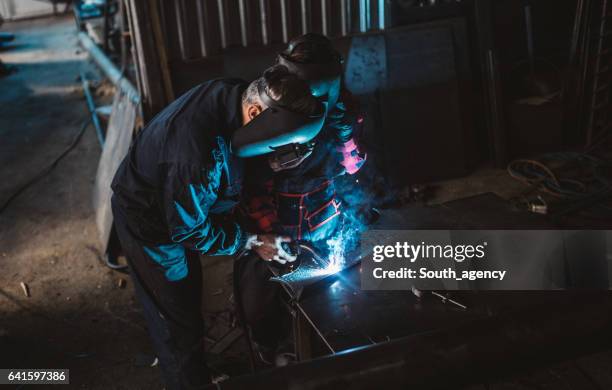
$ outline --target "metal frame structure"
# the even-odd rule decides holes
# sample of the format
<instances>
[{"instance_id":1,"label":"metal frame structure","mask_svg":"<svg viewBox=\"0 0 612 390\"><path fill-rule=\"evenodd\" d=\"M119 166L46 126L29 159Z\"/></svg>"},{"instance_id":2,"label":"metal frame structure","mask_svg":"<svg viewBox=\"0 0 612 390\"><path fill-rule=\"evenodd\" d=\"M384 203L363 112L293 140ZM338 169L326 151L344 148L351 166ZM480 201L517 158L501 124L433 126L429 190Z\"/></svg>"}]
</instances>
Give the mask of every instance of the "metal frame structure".
<instances>
[{"instance_id":1,"label":"metal frame structure","mask_svg":"<svg viewBox=\"0 0 612 390\"><path fill-rule=\"evenodd\" d=\"M458 324L442 329L340 352L334 355L307 361L298 364L233 378L209 387L213 389L328 389L348 388L355 389L372 389L383 385L385 389L436 389L457 388L470 384L476 384L526 370L530 370L587 353L603 350L611 345L612 340L609 336L609 328L612 324L612 316L610 296L607 292L567 292L566 300L553 303L544 303L503 315L490 317Z\"/></svg>"}]
</instances>

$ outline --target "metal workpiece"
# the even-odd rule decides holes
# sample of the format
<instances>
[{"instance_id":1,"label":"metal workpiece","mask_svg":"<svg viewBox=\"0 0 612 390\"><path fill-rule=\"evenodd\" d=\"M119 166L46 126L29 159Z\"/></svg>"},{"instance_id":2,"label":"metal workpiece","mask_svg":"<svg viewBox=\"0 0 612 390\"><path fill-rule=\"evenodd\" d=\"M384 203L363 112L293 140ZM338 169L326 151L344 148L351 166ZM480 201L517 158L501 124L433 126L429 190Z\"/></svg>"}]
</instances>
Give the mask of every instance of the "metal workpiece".
<instances>
[{"instance_id":1,"label":"metal workpiece","mask_svg":"<svg viewBox=\"0 0 612 390\"><path fill-rule=\"evenodd\" d=\"M304 291L310 286L315 290L319 283L349 268L356 267L363 256L354 254L348 257L352 260L341 265L335 264L317 252L311 245L304 243L296 243L293 248L298 252L298 258L292 266L285 268L285 272L281 269L270 267L275 276L270 279L281 284L289 297L289 303L292 308L294 331L294 338L297 354L300 360L312 359L311 336L311 330L316 334L318 340L325 346L326 352L333 354L338 352L314 318L310 316L308 310L300 304L300 300Z\"/></svg>"},{"instance_id":2,"label":"metal workpiece","mask_svg":"<svg viewBox=\"0 0 612 390\"><path fill-rule=\"evenodd\" d=\"M325 278L330 275L325 271L325 267L318 263L313 257L303 256L298 261L299 263L296 269L284 274L280 274L271 278L270 280L281 283L288 291L289 295L298 300L301 293L306 286L313 284Z\"/></svg>"},{"instance_id":3,"label":"metal workpiece","mask_svg":"<svg viewBox=\"0 0 612 390\"><path fill-rule=\"evenodd\" d=\"M565 359L608 348L612 345L609 330L612 325L612 301L609 293L582 292L565 294L551 303L534 305L508 313L460 323L448 323L445 328L385 342L355 348L324 357L281 368L264 371L257 374L233 378L216 385L215 389L306 389L317 390L345 388L356 390L378 388L382 383L387 390L416 388L421 389L436 389L459 388L468 384L485 382L490 379L527 369L531 370Z\"/></svg>"},{"instance_id":4,"label":"metal workpiece","mask_svg":"<svg viewBox=\"0 0 612 390\"><path fill-rule=\"evenodd\" d=\"M356 251L348 254L341 264L336 264L330 260L329 255L325 255L320 253L312 246L304 242L300 242L295 245L298 255L297 264L283 270L273 268L272 272L276 275L269 280L281 283L293 300L299 300L302 293L305 288L342 271L358 264L365 255Z\"/></svg>"}]
</instances>

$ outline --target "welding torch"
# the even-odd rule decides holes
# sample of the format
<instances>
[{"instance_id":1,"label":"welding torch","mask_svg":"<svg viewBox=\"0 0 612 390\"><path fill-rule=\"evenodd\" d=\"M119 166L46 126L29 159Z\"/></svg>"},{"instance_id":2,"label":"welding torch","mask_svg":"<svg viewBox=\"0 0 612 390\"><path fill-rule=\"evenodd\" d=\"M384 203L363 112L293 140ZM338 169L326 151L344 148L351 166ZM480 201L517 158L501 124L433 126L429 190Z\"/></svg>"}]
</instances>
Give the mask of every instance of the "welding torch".
<instances>
[{"instance_id":1,"label":"welding torch","mask_svg":"<svg viewBox=\"0 0 612 390\"><path fill-rule=\"evenodd\" d=\"M284 243L283 245L285 250L286 250L293 255L298 256L304 253L308 253L322 268L326 268L330 265L329 261L323 258L307 241L296 240L289 243Z\"/></svg>"}]
</instances>

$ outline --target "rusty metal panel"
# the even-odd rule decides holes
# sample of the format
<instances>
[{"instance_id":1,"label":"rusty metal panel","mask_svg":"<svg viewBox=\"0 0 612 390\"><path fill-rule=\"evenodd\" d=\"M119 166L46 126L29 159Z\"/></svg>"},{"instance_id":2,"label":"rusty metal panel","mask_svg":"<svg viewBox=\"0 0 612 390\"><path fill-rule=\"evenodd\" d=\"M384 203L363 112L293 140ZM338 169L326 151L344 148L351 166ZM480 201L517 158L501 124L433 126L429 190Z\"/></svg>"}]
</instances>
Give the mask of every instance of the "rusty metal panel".
<instances>
[{"instance_id":1,"label":"rusty metal panel","mask_svg":"<svg viewBox=\"0 0 612 390\"><path fill-rule=\"evenodd\" d=\"M387 54L385 36L381 33L379 34L366 35L353 38L346 65L345 80L346 85L351 92L357 94L363 94L372 93L387 86Z\"/></svg>"}]
</instances>

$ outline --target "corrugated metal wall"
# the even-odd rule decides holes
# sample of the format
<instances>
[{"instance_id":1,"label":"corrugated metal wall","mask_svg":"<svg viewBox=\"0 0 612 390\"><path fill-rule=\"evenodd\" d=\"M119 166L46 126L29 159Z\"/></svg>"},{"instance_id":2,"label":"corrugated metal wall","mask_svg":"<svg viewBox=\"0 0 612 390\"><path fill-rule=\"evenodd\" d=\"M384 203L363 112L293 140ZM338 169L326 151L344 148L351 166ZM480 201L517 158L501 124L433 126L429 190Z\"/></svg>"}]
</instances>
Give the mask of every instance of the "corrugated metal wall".
<instances>
[{"instance_id":1,"label":"corrugated metal wall","mask_svg":"<svg viewBox=\"0 0 612 390\"><path fill-rule=\"evenodd\" d=\"M222 54L224 49L231 47L265 46L286 42L293 37L308 32L319 32L331 37L339 37L373 30L384 29L386 16L386 0L176 0L172 1L158 0L169 60L193 60Z\"/></svg>"},{"instance_id":2,"label":"corrugated metal wall","mask_svg":"<svg viewBox=\"0 0 612 390\"><path fill-rule=\"evenodd\" d=\"M307 32L318 32L333 38L340 38L385 28L391 0L128 0L124 0L133 44L132 52L136 70L135 75L142 97L145 120L152 117L176 97L198 83L216 77L237 77L248 80L258 76L266 67L273 63L277 52L288 40ZM346 39L337 39L337 43L350 41Z\"/></svg>"}]
</instances>

